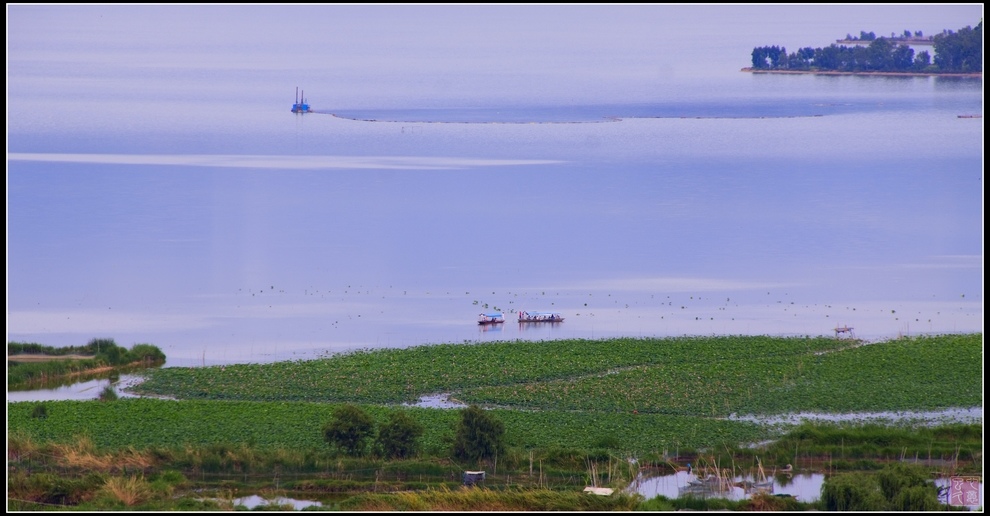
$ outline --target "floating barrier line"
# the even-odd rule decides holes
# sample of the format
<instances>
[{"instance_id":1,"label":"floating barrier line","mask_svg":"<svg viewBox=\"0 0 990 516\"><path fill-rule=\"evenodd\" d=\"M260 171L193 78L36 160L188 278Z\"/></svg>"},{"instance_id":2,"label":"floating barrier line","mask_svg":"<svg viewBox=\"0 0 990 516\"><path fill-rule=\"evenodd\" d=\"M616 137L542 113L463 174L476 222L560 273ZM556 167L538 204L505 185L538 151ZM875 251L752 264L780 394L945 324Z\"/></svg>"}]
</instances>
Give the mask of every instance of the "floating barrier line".
<instances>
[{"instance_id":1,"label":"floating barrier line","mask_svg":"<svg viewBox=\"0 0 990 516\"><path fill-rule=\"evenodd\" d=\"M363 122L370 122L432 124L467 124L538 125L587 124L621 122L627 119L633 120L640 119L724 119L728 120L763 119L808 118L823 117L823 114L799 115L764 116L685 116L681 115L645 116L634 116L624 117L606 116L599 120L573 121L456 121L371 119L346 116L326 111L314 110L310 113L326 114L340 119Z\"/></svg>"}]
</instances>

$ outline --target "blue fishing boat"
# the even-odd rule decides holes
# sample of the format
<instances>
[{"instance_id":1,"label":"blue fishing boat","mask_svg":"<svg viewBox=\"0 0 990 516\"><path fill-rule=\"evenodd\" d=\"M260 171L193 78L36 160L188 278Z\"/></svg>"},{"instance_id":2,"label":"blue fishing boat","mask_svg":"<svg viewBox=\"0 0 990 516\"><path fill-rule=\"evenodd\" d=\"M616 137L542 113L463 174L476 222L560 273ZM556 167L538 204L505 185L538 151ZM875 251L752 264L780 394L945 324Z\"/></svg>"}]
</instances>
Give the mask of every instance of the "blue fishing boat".
<instances>
[{"instance_id":1,"label":"blue fishing boat","mask_svg":"<svg viewBox=\"0 0 990 516\"><path fill-rule=\"evenodd\" d=\"M294 113L304 113L311 112L310 106L307 102L304 97L304 90L300 96L300 91L298 87L296 87L296 95L295 102L292 107L291 111Z\"/></svg>"}]
</instances>

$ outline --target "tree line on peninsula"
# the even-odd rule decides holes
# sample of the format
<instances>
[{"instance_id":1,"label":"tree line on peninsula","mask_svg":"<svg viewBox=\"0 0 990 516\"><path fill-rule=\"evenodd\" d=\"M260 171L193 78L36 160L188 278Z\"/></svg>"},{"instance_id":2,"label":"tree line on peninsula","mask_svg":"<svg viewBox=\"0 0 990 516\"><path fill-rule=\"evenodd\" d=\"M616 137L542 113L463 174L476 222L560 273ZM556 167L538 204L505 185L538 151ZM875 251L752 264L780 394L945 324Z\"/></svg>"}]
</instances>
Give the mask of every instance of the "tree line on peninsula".
<instances>
[{"instance_id":1,"label":"tree line on peninsula","mask_svg":"<svg viewBox=\"0 0 990 516\"><path fill-rule=\"evenodd\" d=\"M934 57L927 50L916 53L907 45L890 38L880 37L868 39L869 44L848 46L833 44L823 48L804 47L789 55L784 47L774 46L754 47L752 54L752 69L758 70L827 71L854 72L974 73L982 73L982 54L983 42L982 21L974 28L968 26L957 31L945 31L932 38Z\"/></svg>"}]
</instances>

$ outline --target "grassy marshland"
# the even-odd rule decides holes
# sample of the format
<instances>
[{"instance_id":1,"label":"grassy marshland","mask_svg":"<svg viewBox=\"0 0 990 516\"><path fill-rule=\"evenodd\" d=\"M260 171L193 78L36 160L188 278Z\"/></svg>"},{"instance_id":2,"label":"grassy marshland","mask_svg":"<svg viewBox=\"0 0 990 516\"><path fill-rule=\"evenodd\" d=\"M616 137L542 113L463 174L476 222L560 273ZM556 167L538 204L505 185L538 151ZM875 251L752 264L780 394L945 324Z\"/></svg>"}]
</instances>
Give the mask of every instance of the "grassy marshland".
<instances>
[{"instance_id":1,"label":"grassy marshland","mask_svg":"<svg viewBox=\"0 0 990 516\"><path fill-rule=\"evenodd\" d=\"M134 389L138 393L186 399L335 402L386 404L413 402L425 394L444 393L467 403L527 410L553 410L721 417L736 414L779 414L804 411L823 412L891 411L980 406L982 402L982 334L904 338L866 345L856 340L825 338L725 337L583 340L449 344L356 352L319 360L197 368L167 368L148 372L148 379Z\"/></svg>"},{"instance_id":2,"label":"grassy marshland","mask_svg":"<svg viewBox=\"0 0 990 516\"><path fill-rule=\"evenodd\" d=\"M777 414L795 411L911 410L982 405L982 334L897 339L863 346L852 340L755 337L730 337L443 345L352 353L316 361L151 370L141 392L175 397L182 401L145 399L8 403L8 508L39 511L46 507L100 510L229 510L234 494L262 492L322 501L324 510L613 510L694 508L689 500L643 500L635 495L594 496L579 492L586 485L623 487L643 468L660 470L689 461L706 461L741 470L759 462L765 467L786 465L828 473L861 470L863 475L880 475L889 463L910 460L923 464L924 474L982 473L982 425L950 425L934 428L847 424L803 425L786 432L780 428L724 419L729 413ZM341 456L321 440L321 428L341 402L357 403L380 424L394 411L404 411L424 427L419 456L406 460ZM451 460L450 447L459 411L399 406L436 392L491 407L490 413L504 423L507 449L501 456L468 465ZM725 503L732 510L825 508L810 504L783 507L781 500L757 499ZM483 468L490 476L482 488L461 488L460 472ZM894 504L894 495L883 498L868 494L878 504ZM749 443L774 439L754 448Z\"/></svg>"},{"instance_id":3,"label":"grassy marshland","mask_svg":"<svg viewBox=\"0 0 990 516\"><path fill-rule=\"evenodd\" d=\"M135 344L130 350L117 345L113 339L94 339L84 346L75 346L56 348L35 343L9 342L7 346L8 357L7 378L8 391L57 386L73 378L84 377L99 377L121 371L158 366L164 363L166 358L159 348L150 344Z\"/></svg>"}]
</instances>

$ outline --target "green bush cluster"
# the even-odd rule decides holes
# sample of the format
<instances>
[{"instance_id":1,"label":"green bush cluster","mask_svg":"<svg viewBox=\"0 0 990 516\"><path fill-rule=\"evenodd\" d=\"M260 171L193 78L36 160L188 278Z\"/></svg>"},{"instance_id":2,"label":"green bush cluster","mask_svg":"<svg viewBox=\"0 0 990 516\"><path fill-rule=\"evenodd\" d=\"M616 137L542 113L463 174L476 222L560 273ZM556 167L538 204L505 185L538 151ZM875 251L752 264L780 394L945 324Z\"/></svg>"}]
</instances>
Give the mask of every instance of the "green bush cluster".
<instances>
[{"instance_id":1,"label":"green bush cluster","mask_svg":"<svg viewBox=\"0 0 990 516\"><path fill-rule=\"evenodd\" d=\"M360 456L367 452L369 444L376 432L375 419L362 409L352 404L344 404L336 409L333 419L323 427L324 441L347 455ZM386 458L406 458L414 456L418 449L417 441L424 432L423 426L404 412L392 412L387 421L377 429L377 437L374 441L374 452Z\"/></svg>"},{"instance_id":2,"label":"green bush cluster","mask_svg":"<svg viewBox=\"0 0 990 516\"><path fill-rule=\"evenodd\" d=\"M332 447L349 456L361 456L370 452L389 459L409 458L415 456L419 448L418 441L425 431L424 427L404 411L391 411L387 421L376 427L374 418L361 408L352 404L343 404L335 410L333 419L323 426L323 439ZM455 431L452 454L456 459L478 461L495 457L505 450L505 425L490 413L473 404L460 411L461 415Z\"/></svg>"},{"instance_id":3,"label":"green bush cluster","mask_svg":"<svg viewBox=\"0 0 990 516\"><path fill-rule=\"evenodd\" d=\"M472 405L461 411L461 418L458 424L453 447L453 454L456 459L475 461L495 457L505 449L504 439L505 431L504 424L493 416L476 405Z\"/></svg>"},{"instance_id":4,"label":"green bush cluster","mask_svg":"<svg viewBox=\"0 0 990 516\"><path fill-rule=\"evenodd\" d=\"M821 502L826 510L833 511L930 511L943 509L939 501L939 489L930 479L927 470L919 466L897 463L888 465L874 473L858 472L842 474L827 478L822 487Z\"/></svg>"}]
</instances>

